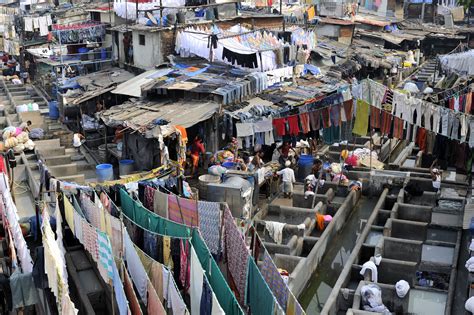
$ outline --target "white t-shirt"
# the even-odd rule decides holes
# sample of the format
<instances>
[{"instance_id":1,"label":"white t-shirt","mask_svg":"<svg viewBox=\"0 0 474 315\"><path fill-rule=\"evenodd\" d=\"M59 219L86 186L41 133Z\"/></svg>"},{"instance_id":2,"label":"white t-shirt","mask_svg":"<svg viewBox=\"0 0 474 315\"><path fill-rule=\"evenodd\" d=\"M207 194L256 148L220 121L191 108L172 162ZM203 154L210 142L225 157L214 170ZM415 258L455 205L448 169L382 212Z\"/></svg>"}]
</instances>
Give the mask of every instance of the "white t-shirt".
<instances>
[{"instance_id":1,"label":"white t-shirt","mask_svg":"<svg viewBox=\"0 0 474 315\"><path fill-rule=\"evenodd\" d=\"M440 175L436 175L436 180L433 180L432 184L433 186L433 188L438 189L440 189L441 183L441 177Z\"/></svg>"},{"instance_id":2,"label":"white t-shirt","mask_svg":"<svg viewBox=\"0 0 474 315\"><path fill-rule=\"evenodd\" d=\"M73 146L77 148L81 146L82 144L80 137L78 133L75 133L73 136Z\"/></svg>"},{"instance_id":3,"label":"white t-shirt","mask_svg":"<svg viewBox=\"0 0 474 315\"><path fill-rule=\"evenodd\" d=\"M290 182L294 183L296 181L293 169L289 168L286 168L277 172L278 175L282 175L282 181L285 182Z\"/></svg>"}]
</instances>

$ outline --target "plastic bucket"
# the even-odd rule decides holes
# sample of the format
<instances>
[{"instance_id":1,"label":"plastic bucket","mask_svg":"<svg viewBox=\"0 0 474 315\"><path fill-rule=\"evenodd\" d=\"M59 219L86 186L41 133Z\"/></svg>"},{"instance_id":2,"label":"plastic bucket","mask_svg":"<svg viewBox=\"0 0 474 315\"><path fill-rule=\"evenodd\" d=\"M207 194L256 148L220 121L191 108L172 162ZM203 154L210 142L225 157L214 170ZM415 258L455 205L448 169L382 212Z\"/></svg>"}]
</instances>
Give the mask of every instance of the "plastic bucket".
<instances>
[{"instance_id":1,"label":"plastic bucket","mask_svg":"<svg viewBox=\"0 0 474 315\"><path fill-rule=\"evenodd\" d=\"M125 159L127 160L120 160L119 163L119 174L120 176L124 175L128 175L134 172L135 169L134 160L129 160Z\"/></svg>"},{"instance_id":2,"label":"plastic bucket","mask_svg":"<svg viewBox=\"0 0 474 315\"><path fill-rule=\"evenodd\" d=\"M313 156L311 155L306 155L302 154L299 159L298 164L298 176L297 176L300 181L303 181L305 177L309 175L311 172L313 161Z\"/></svg>"},{"instance_id":3,"label":"plastic bucket","mask_svg":"<svg viewBox=\"0 0 474 315\"><path fill-rule=\"evenodd\" d=\"M96 166L96 173L98 182L102 182L106 181L113 180L113 166L110 164L100 164Z\"/></svg>"},{"instance_id":4,"label":"plastic bucket","mask_svg":"<svg viewBox=\"0 0 474 315\"><path fill-rule=\"evenodd\" d=\"M222 166L228 169L233 169L236 165L236 163L232 162L226 162L222 163Z\"/></svg>"},{"instance_id":5,"label":"plastic bucket","mask_svg":"<svg viewBox=\"0 0 474 315\"><path fill-rule=\"evenodd\" d=\"M220 183L220 176L218 176L206 174L207 175L203 175L199 176L199 185L198 187L199 191L199 195L201 199L207 200L207 185L210 183Z\"/></svg>"},{"instance_id":6,"label":"plastic bucket","mask_svg":"<svg viewBox=\"0 0 474 315\"><path fill-rule=\"evenodd\" d=\"M51 101L48 103L49 111L49 117L52 119L58 119L59 117L59 113L58 102L56 101Z\"/></svg>"}]
</instances>

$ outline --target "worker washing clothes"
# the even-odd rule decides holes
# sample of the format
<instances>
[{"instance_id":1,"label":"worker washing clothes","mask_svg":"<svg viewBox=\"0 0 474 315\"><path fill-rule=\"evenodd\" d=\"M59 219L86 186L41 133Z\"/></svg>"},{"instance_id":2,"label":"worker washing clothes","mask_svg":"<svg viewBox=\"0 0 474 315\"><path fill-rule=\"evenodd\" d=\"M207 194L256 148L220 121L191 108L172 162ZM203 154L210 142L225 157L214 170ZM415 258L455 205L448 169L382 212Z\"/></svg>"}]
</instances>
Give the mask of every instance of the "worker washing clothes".
<instances>
[{"instance_id":1,"label":"worker washing clothes","mask_svg":"<svg viewBox=\"0 0 474 315\"><path fill-rule=\"evenodd\" d=\"M277 172L276 174L281 176L282 178L282 191L284 195L285 198L292 198L293 188L293 183L297 182L296 181L295 179L294 170L289 166L291 166L291 162L286 160L285 164L285 168Z\"/></svg>"},{"instance_id":2,"label":"worker washing clothes","mask_svg":"<svg viewBox=\"0 0 474 315\"><path fill-rule=\"evenodd\" d=\"M290 151L290 150L294 152L295 156L296 154L296 152L292 147L289 142L285 141L278 149L279 154L280 152L279 162L282 167L286 164L286 161L290 161L291 164Z\"/></svg>"},{"instance_id":3,"label":"worker washing clothes","mask_svg":"<svg viewBox=\"0 0 474 315\"><path fill-rule=\"evenodd\" d=\"M437 160L437 158L432 164L430 167L430 171L432 179L432 186L435 192L438 193L440 192L441 182L441 172L438 167Z\"/></svg>"},{"instance_id":4,"label":"worker washing clothes","mask_svg":"<svg viewBox=\"0 0 474 315\"><path fill-rule=\"evenodd\" d=\"M77 151L80 155L80 148L85 141L85 137L82 134L78 133L74 133L73 138L73 147L76 148Z\"/></svg>"}]
</instances>

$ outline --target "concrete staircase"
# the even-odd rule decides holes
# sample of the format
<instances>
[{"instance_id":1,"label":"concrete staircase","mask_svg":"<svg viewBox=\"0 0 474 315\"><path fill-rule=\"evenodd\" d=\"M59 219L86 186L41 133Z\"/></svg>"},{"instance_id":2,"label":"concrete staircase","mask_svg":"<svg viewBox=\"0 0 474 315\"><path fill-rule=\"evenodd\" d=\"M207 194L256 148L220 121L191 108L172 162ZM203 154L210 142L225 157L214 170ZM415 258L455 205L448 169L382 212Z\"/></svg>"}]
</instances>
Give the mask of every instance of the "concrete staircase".
<instances>
[{"instance_id":1,"label":"concrete staircase","mask_svg":"<svg viewBox=\"0 0 474 315\"><path fill-rule=\"evenodd\" d=\"M42 128L45 133L44 140L35 140L35 151L23 153L17 155L17 161L19 169L21 169L15 177L15 181L27 181L34 196L39 188L40 175L38 165L38 160L41 159L45 164L53 176L64 181L75 182L79 184L84 184L89 181L95 181L95 166L87 162L84 156L72 148L72 132L68 130L59 121L51 120L48 116L49 111L47 101L33 85L15 85L6 81L0 81L0 102L4 107L4 117L0 117L0 126L3 122L3 127L10 126L17 126L23 122L30 120L32 124L31 128ZM16 113L16 106L34 102L39 105L39 111L35 111L20 113Z\"/></svg>"},{"instance_id":2,"label":"concrete staircase","mask_svg":"<svg viewBox=\"0 0 474 315\"><path fill-rule=\"evenodd\" d=\"M436 67L437 61L435 60L429 60L423 64L420 68L416 75L418 79L418 81L421 81L427 83L432 83L434 79L434 83L438 83L437 70L437 65Z\"/></svg>"}]
</instances>

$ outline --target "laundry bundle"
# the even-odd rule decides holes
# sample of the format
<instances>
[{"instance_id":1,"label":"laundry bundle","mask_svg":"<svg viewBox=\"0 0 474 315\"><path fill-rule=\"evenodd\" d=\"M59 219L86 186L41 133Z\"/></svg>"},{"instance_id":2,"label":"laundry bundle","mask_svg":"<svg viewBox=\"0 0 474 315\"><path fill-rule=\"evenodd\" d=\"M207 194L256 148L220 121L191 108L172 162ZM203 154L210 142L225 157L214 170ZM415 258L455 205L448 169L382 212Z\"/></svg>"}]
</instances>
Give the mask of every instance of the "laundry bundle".
<instances>
[{"instance_id":1,"label":"laundry bundle","mask_svg":"<svg viewBox=\"0 0 474 315\"><path fill-rule=\"evenodd\" d=\"M374 284L364 285L361 289L361 293L362 303L363 309L370 312L374 312L381 313L385 315L391 314L387 307L383 304L382 297L382 293L381 289L378 285Z\"/></svg>"}]
</instances>

